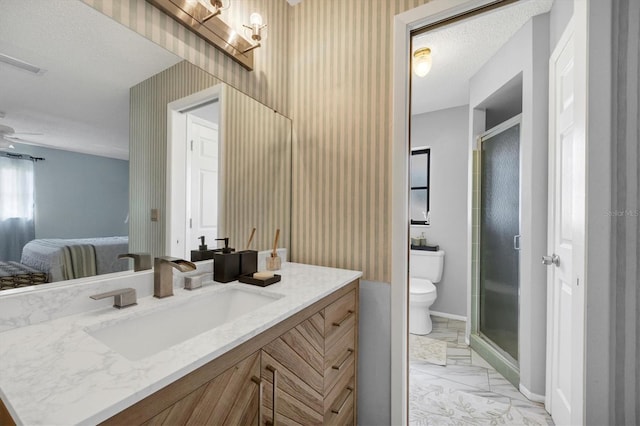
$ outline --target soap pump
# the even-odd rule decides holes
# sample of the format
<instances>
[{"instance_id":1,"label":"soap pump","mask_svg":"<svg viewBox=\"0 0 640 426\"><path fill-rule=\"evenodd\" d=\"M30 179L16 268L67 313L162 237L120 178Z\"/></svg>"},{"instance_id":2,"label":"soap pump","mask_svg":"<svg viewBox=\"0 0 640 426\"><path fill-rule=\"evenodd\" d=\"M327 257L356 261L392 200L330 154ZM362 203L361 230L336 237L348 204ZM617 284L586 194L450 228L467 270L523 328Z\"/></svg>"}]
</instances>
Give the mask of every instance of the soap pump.
<instances>
[{"instance_id":1,"label":"soap pump","mask_svg":"<svg viewBox=\"0 0 640 426\"><path fill-rule=\"evenodd\" d=\"M215 281L225 283L236 280L240 273L240 254L234 251L234 249L229 247L229 237L222 238L217 238L216 241L224 241L224 247L215 251L213 257L214 263L213 267L214 271L213 276Z\"/></svg>"},{"instance_id":2,"label":"soap pump","mask_svg":"<svg viewBox=\"0 0 640 426\"><path fill-rule=\"evenodd\" d=\"M209 250L205 242L205 235L199 237L200 243L198 250L191 250L191 262L213 259L214 250Z\"/></svg>"}]
</instances>

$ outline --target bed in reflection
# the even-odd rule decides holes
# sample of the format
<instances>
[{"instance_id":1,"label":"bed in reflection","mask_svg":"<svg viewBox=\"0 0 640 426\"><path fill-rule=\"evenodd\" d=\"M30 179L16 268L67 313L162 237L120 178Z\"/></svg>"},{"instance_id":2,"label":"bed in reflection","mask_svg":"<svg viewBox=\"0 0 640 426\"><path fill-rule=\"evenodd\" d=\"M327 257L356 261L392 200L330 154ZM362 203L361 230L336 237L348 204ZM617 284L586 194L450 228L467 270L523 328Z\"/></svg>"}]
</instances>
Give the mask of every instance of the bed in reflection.
<instances>
[{"instance_id":1,"label":"bed in reflection","mask_svg":"<svg viewBox=\"0 0 640 426\"><path fill-rule=\"evenodd\" d=\"M109 237L76 239L39 239L33 240L26 244L23 250L20 264L46 274L48 282L52 282L73 279L128 270L128 259L118 259L118 254L128 253L128 237L124 236Z\"/></svg>"}]
</instances>

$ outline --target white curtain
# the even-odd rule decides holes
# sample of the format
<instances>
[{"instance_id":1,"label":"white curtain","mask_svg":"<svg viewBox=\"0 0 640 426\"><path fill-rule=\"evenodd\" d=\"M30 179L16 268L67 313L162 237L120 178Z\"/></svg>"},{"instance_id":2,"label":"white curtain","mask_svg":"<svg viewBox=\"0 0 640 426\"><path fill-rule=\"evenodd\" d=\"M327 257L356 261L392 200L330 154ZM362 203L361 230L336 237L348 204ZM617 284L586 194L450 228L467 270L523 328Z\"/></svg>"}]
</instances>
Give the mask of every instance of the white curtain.
<instances>
[{"instance_id":1,"label":"white curtain","mask_svg":"<svg viewBox=\"0 0 640 426\"><path fill-rule=\"evenodd\" d=\"M0 262L9 260L20 261L23 246L29 241L35 238L34 209L34 165L32 160L17 159L0 156Z\"/></svg>"}]
</instances>

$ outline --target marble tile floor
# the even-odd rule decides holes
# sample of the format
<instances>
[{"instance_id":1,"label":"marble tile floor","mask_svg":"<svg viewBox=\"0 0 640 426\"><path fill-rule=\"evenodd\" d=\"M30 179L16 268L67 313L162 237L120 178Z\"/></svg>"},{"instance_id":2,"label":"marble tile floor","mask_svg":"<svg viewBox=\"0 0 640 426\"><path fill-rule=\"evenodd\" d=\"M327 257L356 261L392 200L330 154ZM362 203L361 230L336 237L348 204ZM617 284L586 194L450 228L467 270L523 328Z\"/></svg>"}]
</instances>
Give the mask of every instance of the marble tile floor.
<instances>
[{"instance_id":1,"label":"marble tile floor","mask_svg":"<svg viewBox=\"0 0 640 426\"><path fill-rule=\"evenodd\" d=\"M409 420L411 425L421 426L434 425L553 425L553 421L542 404L530 401L465 343L465 322L433 316L433 331L427 337L447 341L447 366L442 366L415 359L410 361Z\"/></svg>"}]
</instances>

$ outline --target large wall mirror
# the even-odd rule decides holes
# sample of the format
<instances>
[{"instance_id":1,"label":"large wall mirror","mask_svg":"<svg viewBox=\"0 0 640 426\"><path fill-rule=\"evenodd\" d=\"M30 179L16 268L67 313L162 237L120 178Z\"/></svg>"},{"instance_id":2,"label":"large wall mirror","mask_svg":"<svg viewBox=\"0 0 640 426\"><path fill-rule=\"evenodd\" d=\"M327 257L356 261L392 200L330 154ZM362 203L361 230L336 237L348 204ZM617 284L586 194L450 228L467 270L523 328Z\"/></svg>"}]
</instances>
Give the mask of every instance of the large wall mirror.
<instances>
[{"instance_id":1,"label":"large wall mirror","mask_svg":"<svg viewBox=\"0 0 640 426\"><path fill-rule=\"evenodd\" d=\"M7 2L0 17L0 134L0 289L0 296L35 288L34 283L58 281L129 270L129 260L118 260L116 255L127 252L147 252L155 256L169 254L168 172L167 165L173 159L167 151L167 104L180 98L216 86L223 94L220 103L200 112L205 120L216 117L220 144L220 183L210 190L216 194L218 236L230 236L233 245L242 249L253 226L259 228L252 249L268 250L275 228L281 228L281 247L288 247L290 235L291 153L291 125L292 121L81 2L28 0ZM197 246L198 240L192 237L184 246Z\"/></svg>"}]
</instances>

